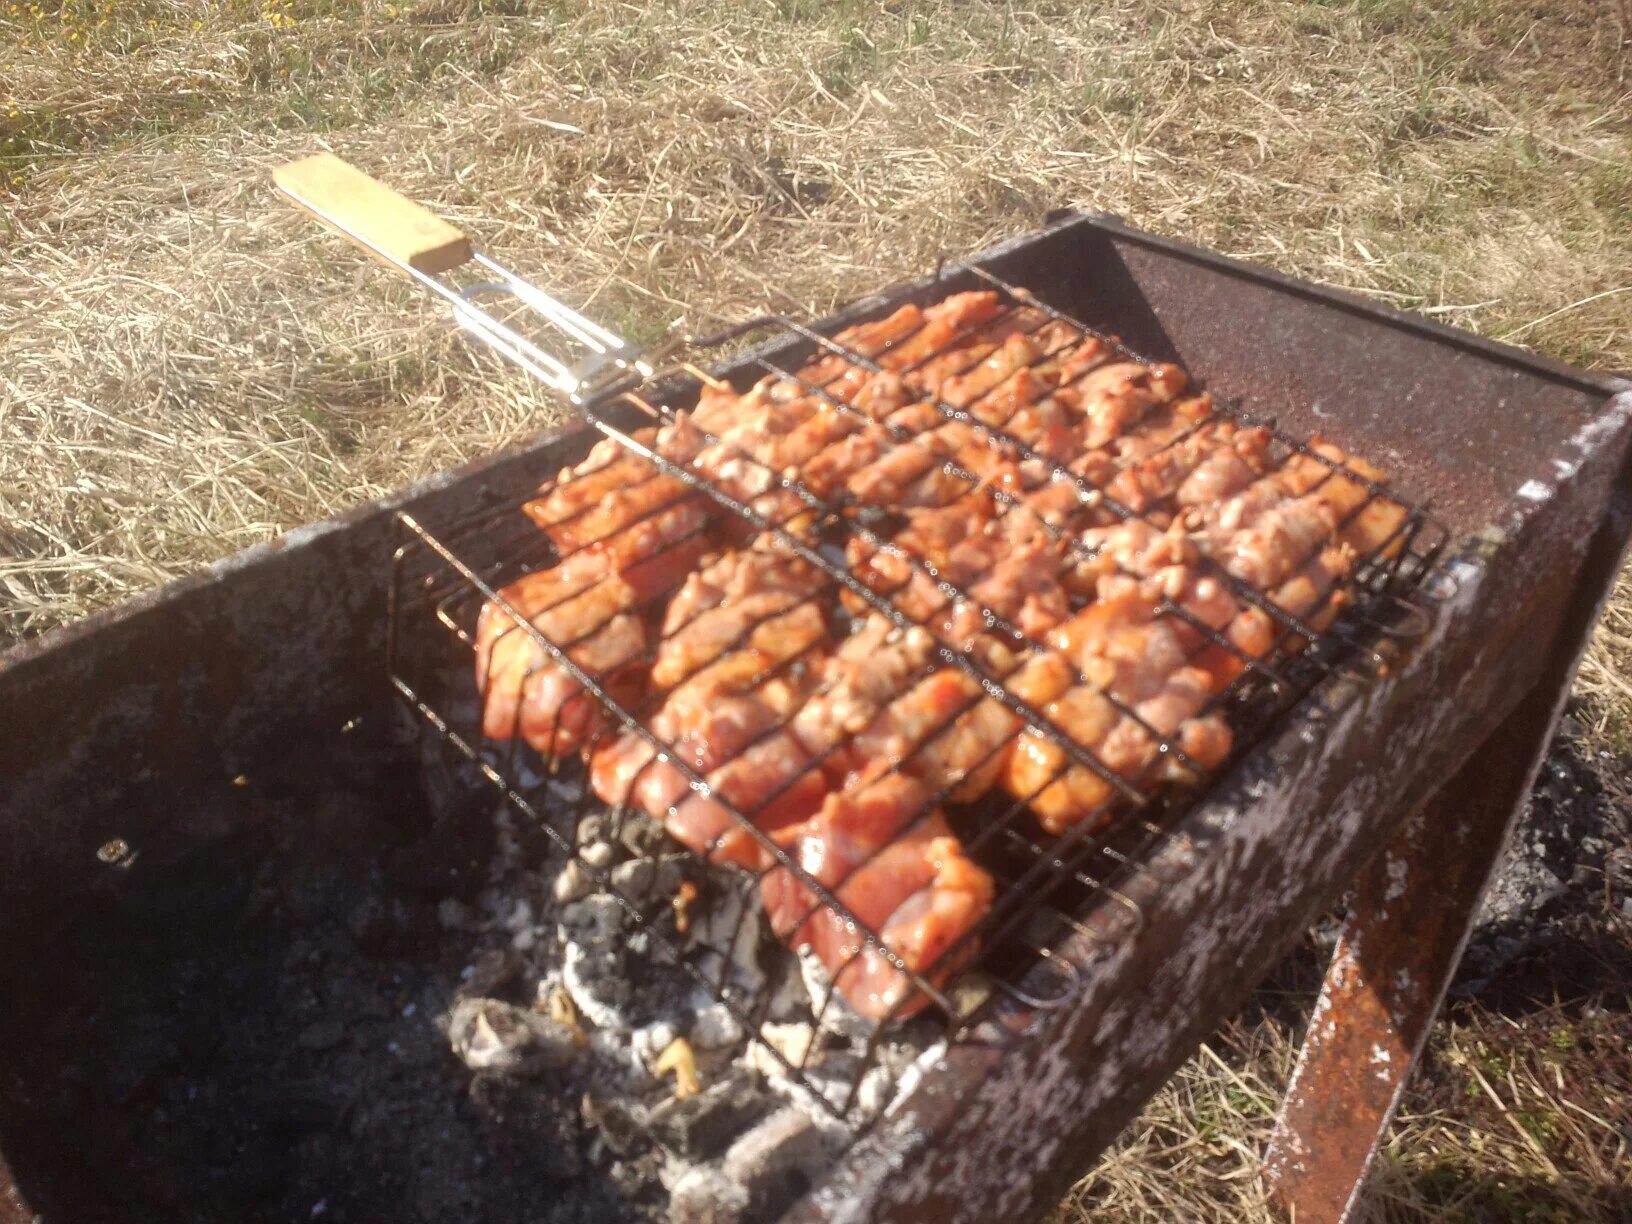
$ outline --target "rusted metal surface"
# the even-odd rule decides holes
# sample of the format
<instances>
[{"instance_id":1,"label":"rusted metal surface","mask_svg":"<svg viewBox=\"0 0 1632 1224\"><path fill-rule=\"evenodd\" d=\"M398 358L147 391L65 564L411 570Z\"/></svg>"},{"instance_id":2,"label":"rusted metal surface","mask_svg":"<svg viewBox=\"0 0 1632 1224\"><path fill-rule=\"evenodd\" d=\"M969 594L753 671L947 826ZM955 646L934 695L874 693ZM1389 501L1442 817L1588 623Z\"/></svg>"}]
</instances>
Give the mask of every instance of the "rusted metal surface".
<instances>
[{"instance_id":1,"label":"rusted metal surface","mask_svg":"<svg viewBox=\"0 0 1632 1224\"><path fill-rule=\"evenodd\" d=\"M1293 1219L1309 1224L1345 1221L1352 1217L1382 1139L1419 1056L1468 937L1483 892L1542 761L1567 691L1567 675L1544 679L1517 710L1363 872L1319 998L1265 1163L1265 1175L1277 1201Z\"/></svg>"},{"instance_id":2,"label":"rusted metal surface","mask_svg":"<svg viewBox=\"0 0 1632 1224\"><path fill-rule=\"evenodd\" d=\"M1624 547L1632 512L1625 425L1632 398L1611 407L1622 424L1567 460L1562 454L1542 513L1519 511L1464 560L1448 567L1456 582L1414 664L1399 668L1392 683L1328 701L1338 708L1318 746L1292 733L1251 760L1183 827L1197 843L1192 864L1177 862L1165 880L1143 882L1146 921L1137 936L1109 947L1076 940L1061 950L1087 965L1087 987L1071 1011L1039 1019L1022 1056L1006 1058L1003 1048L953 1047L946 1067L927 1076L919 1091L856 1148L828 1181L789 1218L800 1221L1017 1219L1040 1215L1091 1163L1142 1103L1250 989L1399 827L1403 815L1421 806L1495 732L1526 691L1549 675L1568 674Z\"/></svg>"},{"instance_id":3,"label":"rusted metal surface","mask_svg":"<svg viewBox=\"0 0 1632 1224\"><path fill-rule=\"evenodd\" d=\"M1598 539L1623 540L1628 399L1610 405L1611 385L1370 307L1092 219L1073 218L990 253L992 269L1152 351L1172 353L1297 434L1322 433L1389 468L1413 496L1426 497L1465 548L1433 630L1385 683L1322 693L1330 709L1317 732L1291 731L1249 756L1184 824L1191 844L1125 885L1143 919L1099 915L1058 949L1087 969L1074 1006L1033 1018L1017 1012L926 1074L910 1098L857 1145L796 1215L801 1218L1009 1219L1042 1211L1373 854L1408 812L1458 769L1544 671L1536 643L1560 641L1574 614L1566 611L1607 506L1618 510ZM519 492L585 453L591 439L579 430L550 438L242 555L182 583L0 658L0 708L31 712L0 744L0 1027L10 998L30 989L29 962L47 953L53 918L104 894L107 869L94 853L105 840L187 840L193 814L237 774L311 769L302 745L326 741L351 718L382 718L389 705L381 635L394 509L408 508L429 525ZM856 307L864 311L945 290L918 282ZM19 1119L0 1098L0 1151ZM13 1174L26 1193L31 1174L13 1154Z\"/></svg>"},{"instance_id":4,"label":"rusted metal surface","mask_svg":"<svg viewBox=\"0 0 1632 1224\"><path fill-rule=\"evenodd\" d=\"M1291 1218L1311 1224L1349 1221L1360 1204L1364 1183L1438 1011L1472 929L1479 903L1546 755L1590 630L1625 553L1624 507L1600 526L1544 674L1499 728L1407 823L1360 876L1265 1160L1265 1177L1276 1202Z\"/></svg>"}]
</instances>

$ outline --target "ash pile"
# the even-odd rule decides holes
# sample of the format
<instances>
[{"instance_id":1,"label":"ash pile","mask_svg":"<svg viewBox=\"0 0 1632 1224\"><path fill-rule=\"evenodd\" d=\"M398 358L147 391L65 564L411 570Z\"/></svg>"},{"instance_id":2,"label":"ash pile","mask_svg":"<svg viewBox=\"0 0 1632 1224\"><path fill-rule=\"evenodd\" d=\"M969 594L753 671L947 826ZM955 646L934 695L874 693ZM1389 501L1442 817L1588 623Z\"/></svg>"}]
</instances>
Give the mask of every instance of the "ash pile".
<instances>
[{"instance_id":1,"label":"ash pile","mask_svg":"<svg viewBox=\"0 0 1632 1224\"><path fill-rule=\"evenodd\" d=\"M528 1094L579 1098L587 1156L609 1176L634 1211L654 1220L734 1222L773 1218L807 1189L865 1126L890 1108L944 1049L944 1025L926 1016L893 1026L869 1043L873 1027L847 1010L814 957L795 956L771 935L751 879L682 851L649 816L592 807L556 831L573 839L577 857L566 857L516 809L501 804L486 884L470 903L443 901L442 925L467 937L472 955L441 1023L451 1049L475 1077L472 1090L524 1112ZM543 811L585 811L577 782L537 778Z\"/></svg>"}]
</instances>

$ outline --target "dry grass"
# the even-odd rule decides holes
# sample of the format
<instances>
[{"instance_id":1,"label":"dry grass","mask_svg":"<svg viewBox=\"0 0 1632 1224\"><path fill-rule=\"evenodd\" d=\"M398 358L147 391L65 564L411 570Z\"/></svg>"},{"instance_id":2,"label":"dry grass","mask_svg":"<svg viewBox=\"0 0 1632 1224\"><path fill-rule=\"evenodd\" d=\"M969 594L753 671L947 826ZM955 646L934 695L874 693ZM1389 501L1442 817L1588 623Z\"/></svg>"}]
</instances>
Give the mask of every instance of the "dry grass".
<instances>
[{"instance_id":1,"label":"dry grass","mask_svg":"<svg viewBox=\"0 0 1632 1224\"><path fill-rule=\"evenodd\" d=\"M1052 205L1093 207L1598 368L1632 369L1632 17L1627 0L1349 0L1217 3L744 0L639 6L607 0L229 0L0 1L0 636L35 634L277 532L545 427L557 410L452 336L443 316L313 231L270 194L271 165L329 146L467 224L488 249L641 340L689 313L692 323L769 306L817 313L886 279L1030 226ZM1087 1187L1108 1219L1163 1218L1193 1215L1256 1215L1255 1155L1289 1049L1284 1025L1240 1029L1221 1046L1228 1059L1194 1061ZM1455 1096L1415 1102L1397 1130L1377 1209L1388 1219L1435 1214L1416 1169L1435 1145L1455 1156L1469 1104ZM1632 717L1632 591L1623 587L1582 679L1583 715L1608 751L1623 752ZM1466 1156L1474 1176L1555 1177L1514 1144ZM1597 1176L1586 1154L1551 1155L1560 1183ZM1455 1050L1496 1022L1476 1018L1439 1036ZM1553 1082L1528 1062L1513 1090Z\"/></svg>"},{"instance_id":2,"label":"dry grass","mask_svg":"<svg viewBox=\"0 0 1632 1224\"><path fill-rule=\"evenodd\" d=\"M1370 1182L1361 1218L1372 1224L1427 1224L1431 1221L1621 1222L1632 1212L1632 1064L1625 1011L1549 1005L1515 1016L1473 1005L1463 1006L1438 1027ZM1096 1172L1081 1183L1056 1215L1057 1224L1080 1219L1137 1221L1273 1219L1255 1173L1297 1051L1290 1030L1279 1022L1227 1024L1151 1103Z\"/></svg>"}]
</instances>

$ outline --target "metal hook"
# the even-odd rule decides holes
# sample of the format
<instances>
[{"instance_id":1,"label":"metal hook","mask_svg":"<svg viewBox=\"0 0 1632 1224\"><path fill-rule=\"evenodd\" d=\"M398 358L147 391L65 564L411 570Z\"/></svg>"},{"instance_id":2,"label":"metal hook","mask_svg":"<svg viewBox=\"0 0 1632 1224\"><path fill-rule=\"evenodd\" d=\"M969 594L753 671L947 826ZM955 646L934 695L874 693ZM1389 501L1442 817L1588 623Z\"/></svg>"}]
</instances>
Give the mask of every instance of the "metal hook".
<instances>
[{"instance_id":1,"label":"metal hook","mask_svg":"<svg viewBox=\"0 0 1632 1224\"><path fill-rule=\"evenodd\" d=\"M1063 1008L1081 993L1085 984L1081 971L1072 961L1044 947L1033 945L1032 950L1063 974L1066 983L1055 997L1041 997L1001 978L991 978L992 989L1021 1004L1039 1011L1055 1011Z\"/></svg>"}]
</instances>

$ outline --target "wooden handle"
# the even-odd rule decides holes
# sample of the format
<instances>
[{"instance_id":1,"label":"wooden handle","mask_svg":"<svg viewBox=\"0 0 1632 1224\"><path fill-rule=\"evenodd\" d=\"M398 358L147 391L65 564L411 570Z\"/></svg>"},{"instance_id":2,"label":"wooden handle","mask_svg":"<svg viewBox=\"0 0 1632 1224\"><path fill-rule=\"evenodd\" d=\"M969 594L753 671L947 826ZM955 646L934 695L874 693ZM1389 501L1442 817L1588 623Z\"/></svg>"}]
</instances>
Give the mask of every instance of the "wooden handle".
<instances>
[{"instance_id":1,"label":"wooden handle","mask_svg":"<svg viewBox=\"0 0 1632 1224\"><path fill-rule=\"evenodd\" d=\"M473 256L468 239L454 226L330 153L322 153L278 167L274 172L275 186L321 221L390 264L432 275L460 266Z\"/></svg>"}]
</instances>

